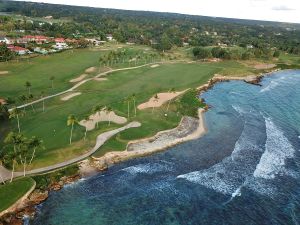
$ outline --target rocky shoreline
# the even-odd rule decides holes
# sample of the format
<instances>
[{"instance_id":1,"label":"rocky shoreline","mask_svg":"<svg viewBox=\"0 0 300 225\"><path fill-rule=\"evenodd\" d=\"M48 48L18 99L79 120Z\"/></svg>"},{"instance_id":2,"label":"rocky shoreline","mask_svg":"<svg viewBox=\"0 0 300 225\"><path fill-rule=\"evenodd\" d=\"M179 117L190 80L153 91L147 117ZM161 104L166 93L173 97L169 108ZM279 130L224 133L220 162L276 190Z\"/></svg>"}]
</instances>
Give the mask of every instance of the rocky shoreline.
<instances>
[{"instance_id":1,"label":"rocky shoreline","mask_svg":"<svg viewBox=\"0 0 300 225\"><path fill-rule=\"evenodd\" d=\"M62 177L59 182L52 183L46 190L35 189L22 203L22 204L15 208L13 212L10 212L4 215L0 219L0 225L22 225L24 216L34 217L36 213L36 207L47 199L50 191L58 191L65 185L75 182L84 176L90 176L107 169L114 164L131 159L148 155L164 150L175 145L201 137L207 130L204 123L204 117L203 115L207 108L198 110L198 119L196 118L184 116L179 125L175 128L170 130L158 132L155 136L148 138L129 142L125 151L121 152L110 152L99 158L92 157L92 160L85 160L80 163L80 173L70 177ZM213 87L216 83L234 80L240 80L255 85L260 85L262 78L279 70L276 69L264 74L260 74L256 76L230 77L216 74L208 83L196 88L201 93L206 91Z\"/></svg>"}]
</instances>

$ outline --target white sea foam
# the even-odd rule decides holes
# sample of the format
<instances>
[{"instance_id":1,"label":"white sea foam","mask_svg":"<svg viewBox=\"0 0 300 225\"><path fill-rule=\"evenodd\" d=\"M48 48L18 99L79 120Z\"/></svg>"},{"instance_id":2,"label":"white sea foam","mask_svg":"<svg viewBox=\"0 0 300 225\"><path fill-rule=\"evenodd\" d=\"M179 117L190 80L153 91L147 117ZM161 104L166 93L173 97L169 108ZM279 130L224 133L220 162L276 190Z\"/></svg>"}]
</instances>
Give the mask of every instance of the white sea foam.
<instances>
[{"instance_id":1,"label":"white sea foam","mask_svg":"<svg viewBox=\"0 0 300 225\"><path fill-rule=\"evenodd\" d=\"M262 93L262 92L266 92L272 90L278 86L279 84L280 83L274 80L272 80L269 85L268 85L259 91Z\"/></svg>"},{"instance_id":2,"label":"white sea foam","mask_svg":"<svg viewBox=\"0 0 300 225\"><path fill-rule=\"evenodd\" d=\"M241 115L245 114L246 112L242 107L234 105L232 105L232 108Z\"/></svg>"},{"instance_id":3,"label":"white sea foam","mask_svg":"<svg viewBox=\"0 0 300 225\"><path fill-rule=\"evenodd\" d=\"M266 128L267 138L265 147L265 151L262 156L259 163L256 168L254 172L254 177L268 179L273 179L278 174L287 174L287 170L285 168L285 163L287 159L294 157L295 150L292 145L281 130L277 128L271 119L266 119Z\"/></svg>"},{"instance_id":4,"label":"white sea foam","mask_svg":"<svg viewBox=\"0 0 300 225\"><path fill-rule=\"evenodd\" d=\"M155 163L148 163L144 164L140 164L132 166L123 169L121 170L129 173L133 175L135 175L139 173L149 174L153 174L159 172L166 171L170 171L172 168L173 167L167 164Z\"/></svg>"}]
</instances>

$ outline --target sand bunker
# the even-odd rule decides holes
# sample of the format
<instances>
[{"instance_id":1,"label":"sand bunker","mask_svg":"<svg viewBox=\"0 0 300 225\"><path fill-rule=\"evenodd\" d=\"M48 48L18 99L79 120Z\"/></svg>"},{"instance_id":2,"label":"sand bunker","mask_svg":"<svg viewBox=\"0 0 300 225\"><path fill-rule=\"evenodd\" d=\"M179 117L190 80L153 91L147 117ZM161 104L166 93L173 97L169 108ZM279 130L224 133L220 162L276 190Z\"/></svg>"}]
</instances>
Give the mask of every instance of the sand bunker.
<instances>
[{"instance_id":1,"label":"sand bunker","mask_svg":"<svg viewBox=\"0 0 300 225\"><path fill-rule=\"evenodd\" d=\"M62 101L67 101L76 96L81 95L81 92L77 92L73 93L66 95L62 97L61 98Z\"/></svg>"},{"instance_id":2,"label":"sand bunker","mask_svg":"<svg viewBox=\"0 0 300 225\"><path fill-rule=\"evenodd\" d=\"M9 73L9 71L0 71L0 75L5 75Z\"/></svg>"},{"instance_id":3,"label":"sand bunker","mask_svg":"<svg viewBox=\"0 0 300 225\"><path fill-rule=\"evenodd\" d=\"M153 65L152 64L151 68L155 68L160 66L157 64Z\"/></svg>"},{"instance_id":4,"label":"sand bunker","mask_svg":"<svg viewBox=\"0 0 300 225\"><path fill-rule=\"evenodd\" d=\"M107 81L109 79L105 78L95 78L92 80L99 81Z\"/></svg>"},{"instance_id":5,"label":"sand bunker","mask_svg":"<svg viewBox=\"0 0 300 225\"><path fill-rule=\"evenodd\" d=\"M88 74L83 74L78 77L69 81L72 83L74 83L82 81L87 75Z\"/></svg>"},{"instance_id":6,"label":"sand bunker","mask_svg":"<svg viewBox=\"0 0 300 225\"><path fill-rule=\"evenodd\" d=\"M92 73L96 71L96 67L91 67L87 69L86 68L85 73Z\"/></svg>"},{"instance_id":7,"label":"sand bunker","mask_svg":"<svg viewBox=\"0 0 300 225\"><path fill-rule=\"evenodd\" d=\"M162 105L170 100L174 99L175 98L186 91L187 90L180 92L175 92L159 93L157 94L158 98L153 97L147 102L143 103L138 106L138 109L141 110L148 108L158 107L162 106Z\"/></svg>"},{"instance_id":8,"label":"sand bunker","mask_svg":"<svg viewBox=\"0 0 300 225\"><path fill-rule=\"evenodd\" d=\"M254 65L254 68L257 69L271 69L277 66L275 65L277 64L258 64Z\"/></svg>"},{"instance_id":9,"label":"sand bunker","mask_svg":"<svg viewBox=\"0 0 300 225\"><path fill-rule=\"evenodd\" d=\"M124 117L119 116L115 114L116 113L112 111L112 112L101 111L98 113L96 113L90 116L88 122L87 120L83 120L79 122L80 125L86 127L88 131L89 131L93 130L96 126L97 122L108 122L110 121L117 124L125 124L127 121L128 120Z\"/></svg>"}]
</instances>

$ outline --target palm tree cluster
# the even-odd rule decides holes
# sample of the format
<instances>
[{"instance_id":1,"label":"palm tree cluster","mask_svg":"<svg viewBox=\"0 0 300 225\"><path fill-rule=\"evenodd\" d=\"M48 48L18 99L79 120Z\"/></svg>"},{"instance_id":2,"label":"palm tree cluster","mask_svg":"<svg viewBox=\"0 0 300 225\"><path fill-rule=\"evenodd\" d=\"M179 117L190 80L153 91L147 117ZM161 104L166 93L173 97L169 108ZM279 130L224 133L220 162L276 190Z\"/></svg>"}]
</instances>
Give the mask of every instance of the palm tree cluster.
<instances>
[{"instance_id":1,"label":"palm tree cluster","mask_svg":"<svg viewBox=\"0 0 300 225\"><path fill-rule=\"evenodd\" d=\"M11 165L12 169L10 182L12 182L14 176L15 166L20 163L23 167L23 176L26 176L26 169L28 165L31 165L36 154L36 150L43 147L42 146L43 141L40 139L34 136L30 138L25 137L24 134L20 133L10 132L6 137L4 140L5 145L0 151L0 165L4 164L5 165ZM2 177L1 178L3 183L5 182L4 181Z\"/></svg>"},{"instance_id":2,"label":"palm tree cluster","mask_svg":"<svg viewBox=\"0 0 300 225\"><path fill-rule=\"evenodd\" d=\"M124 99L124 103L128 104L127 105L127 117L129 120L130 116L130 104L132 101L133 105L134 112L134 116L135 118L137 114L136 99L136 95L135 93L131 95L130 95L125 98Z\"/></svg>"}]
</instances>

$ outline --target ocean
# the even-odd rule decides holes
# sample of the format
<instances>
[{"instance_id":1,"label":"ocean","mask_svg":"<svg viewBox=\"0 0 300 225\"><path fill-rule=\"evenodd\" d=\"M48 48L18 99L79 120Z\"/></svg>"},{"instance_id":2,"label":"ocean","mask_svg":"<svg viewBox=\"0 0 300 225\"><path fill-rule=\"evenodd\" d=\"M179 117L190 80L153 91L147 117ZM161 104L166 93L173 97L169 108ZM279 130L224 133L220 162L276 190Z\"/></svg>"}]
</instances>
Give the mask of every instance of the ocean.
<instances>
[{"instance_id":1,"label":"ocean","mask_svg":"<svg viewBox=\"0 0 300 225\"><path fill-rule=\"evenodd\" d=\"M66 186L58 192L51 192L48 200L38 206L38 213L36 217L30 224L35 225L72 225L76 224L97 225L107 224L114 225L152 225L207 224L211 225L232 224L300 224L300 79L300 70L289 70L277 72L271 76L267 76L261 81L262 86L251 85L241 81L234 81L219 83L209 90L201 95L211 107L209 111L205 113L205 121L208 131L204 136L196 140L178 145L163 152L146 157L132 160L113 166L107 171Z\"/></svg>"}]
</instances>

